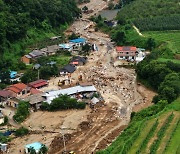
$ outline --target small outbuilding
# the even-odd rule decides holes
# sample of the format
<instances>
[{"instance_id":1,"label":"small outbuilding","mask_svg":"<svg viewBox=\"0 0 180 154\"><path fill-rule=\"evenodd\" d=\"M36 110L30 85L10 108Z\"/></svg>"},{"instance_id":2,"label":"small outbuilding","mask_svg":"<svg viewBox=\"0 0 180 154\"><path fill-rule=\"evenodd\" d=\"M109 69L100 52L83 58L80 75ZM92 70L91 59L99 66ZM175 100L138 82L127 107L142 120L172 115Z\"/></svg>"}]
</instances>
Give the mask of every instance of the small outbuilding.
<instances>
[{"instance_id":1,"label":"small outbuilding","mask_svg":"<svg viewBox=\"0 0 180 154\"><path fill-rule=\"evenodd\" d=\"M61 69L60 70L60 75L68 74L69 73L73 73L76 69L75 65L67 64L69 65L67 65Z\"/></svg>"},{"instance_id":2,"label":"small outbuilding","mask_svg":"<svg viewBox=\"0 0 180 154\"><path fill-rule=\"evenodd\" d=\"M70 64L77 65L77 66L81 66L85 64L87 60L87 58L85 57L75 56L70 60Z\"/></svg>"},{"instance_id":3,"label":"small outbuilding","mask_svg":"<svg viewBox=\"0 0 180 154\"><path fill-rule=\"evenodd\" d=\"M85 45L86 43L86 39L82 38L78 38L76 39L75 39L68 41L76 46L80 46L78 47Z\"/></svg>"},{"instance_id":4,"label":"small outbuilding","mask_svg":"<svg viewBox=\"0 0 180 154\"><path fill-rule=\"evenodd\" d=\"M30 153L30 149L33 148L37 154L38 154L43 145L43 144L39 142L35 142L30 144L25 145L25 152L26 154Z\"/></svg>"},{"instance_id":5,"label":"small outbuilding","mask_svg":"<svg viewBox=\"0 0 180 154\"><path fill-rule=\"evenodd\" d=\"M5 152L7 151L7 148L8 144L0 143L0 151Z\"/></svg>"},{"instance_id":6,"label":"small outbuilding","mask_svg":"<svg viewBox=\"0 0 180 154\"><path fill-rule=\"evenodd\" d=\"M29 83L28 86L36 89L39 89L48 85L48 82L46 80L40 79L41 80L34 81Z\"/></svg>"},{"instance_id":7,"label":"small outbuilding","mask_svg":"<svg viewBox=\"0 0 180 154\"><path fill-rule=\"evenodd\" d=\"M31 107L37 110L38 109L39 109L43 101L44 103L45 99L45 98L41 96L44 94L40 93L37 93L39 94L35 94L27 97L22 101L28 101Z\"/></svg>"}]
</instances>

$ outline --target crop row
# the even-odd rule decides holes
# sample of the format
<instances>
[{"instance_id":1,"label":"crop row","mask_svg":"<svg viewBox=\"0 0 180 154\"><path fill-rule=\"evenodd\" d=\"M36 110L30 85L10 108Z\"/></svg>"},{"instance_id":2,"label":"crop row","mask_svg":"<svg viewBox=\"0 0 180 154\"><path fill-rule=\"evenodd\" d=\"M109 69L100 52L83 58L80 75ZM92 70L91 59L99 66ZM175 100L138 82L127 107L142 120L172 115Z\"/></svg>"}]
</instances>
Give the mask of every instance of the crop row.
<instances>
[{"instance_id":1,"label":"crop row","mask_svg":"<svg viewBox=\"0 0 180 154\"><path fill-rule=\"evenodd\" d=\"M180 122L180 119L179 119L171 133L168 141L167 142L163 152L164 154L166 150L167 150L168 146L169 145L171 140L175 133Z\"/></svg>"},{"instance_id":2,"label":"crop row","mask_svg":"<svg viewBox=\"0 0 180 154\"><path fill-rule=\"evenodd\" d=\"M171 121L173 120L174 116L173 112L172 114L169 115L165 121L160 129L157 134L157 138L153 143L150 148L150 152L151 154L155 154L159 146L161 141L164 136L166 131L169 126Z\"/></svg>"},{"instance_id":3,"label":"crop row","mask_svg":"<svg viewBox=\"0 0 180 154\"><path fill-rule=\"evenodd\" d=\"M144 139L139 147L139 148L136 153L137 154L138 154L144 149L145 149L149 141L154 134L155 131L157 127L159 122L158 123L158 118L154 123L147 135Z\"/></svg>"},{"instance_id":4,"label":"crop row","mask_svg":"<svg viewBox=\"0 0 180 154\"><path fill-rule=\"evenodd\" d=\"M127 154L127 153L133 144L134 142L140 134L140 133L142 129L143 126L144 128L144 121L143 121L138 128L132 137L129 138L125 143L121 151L122 154Z\"/></svg>"}]
</instances>

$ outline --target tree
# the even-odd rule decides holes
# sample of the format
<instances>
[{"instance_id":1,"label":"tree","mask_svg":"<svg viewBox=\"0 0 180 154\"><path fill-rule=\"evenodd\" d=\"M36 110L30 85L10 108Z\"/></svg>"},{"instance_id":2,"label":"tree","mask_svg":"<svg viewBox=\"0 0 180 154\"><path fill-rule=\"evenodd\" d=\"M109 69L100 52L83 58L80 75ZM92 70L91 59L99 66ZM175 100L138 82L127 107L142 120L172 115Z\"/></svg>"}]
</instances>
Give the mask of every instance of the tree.
<instances>
[{"instance_id":1,"label":"tree","mask_svg":"<svg viewBox=\"0 0 180 154\"><path fill-rule=\"evenodd\" d=\"M76 39L79 38L79 35L78 35L73 32L68 38L70 40Z\"/></svg>"},{"instance_id":2,"label":"tree","mask_svg":"<svg viewBox=\"0 0 180 154\"><path fill-rule=\"evenodd\" d=\"M111 36L113 41L117 42L118 45L123 45L126 41L126 36L124 31L120 30L116 31L111 35L113 36Z\"/></svg>"},{"instance_id":3,"label":"tree","mask_svg":"<svg viewBox=\"0 0 180 154\"><path fill-rule=\"evenodd\" d=\"M82 50L85 55L88 55L91 49L91 46L88 44L86 44L82 46Z\"/></svg>"},{"instance_id":4,"label":"tree","mask_svg":"<svg viewBox=\"0 0 180 154\"><path fill-rule=\"evenodd\" d=\"M146 45L147 46L145 47L151 51L156 47L156 43L154 39L152 38L148 38Z\"/></svg>"},{"instance_id":5,"label":"tree","mask_svg":"<svg viewBox=\"0 0 180 154\"><path fill-rule=\"evenodd\" d=\"M23 83L27 83L37 80L38 76L38 74L37 70L30 69L26 71L21 78L21 80Z\"/></svg>"},{"instance_id":6,"label":"tree","mask_svg":"<svg viewBox=\"0 0 180 154\"><path fill-rule=\"evenodd\" d=\"M9 84L10 82L10 71L6 70L7 69L2 69L0 72L0 79L2 83Z\"/></svg>"},{"instance_id":7,"label":"tree","mask_svg":"<svg viewBox=\"0 0 180 154\"><path fill-rule=\"evenodd\" d=\"M29 154L36 154L36 152L34 148L32 147L28 148L28 150Z\"/></svg>"},{"instance_id":8,"label":"tree","mask_svg":"<svg viewBox=\"0 0 180 154\"><path fill-rule=\"evenodd\" d=\"M18 107L16 112L14 116L13 117L14 120L20 123L24 121L28 116L29 114L29 106L30 108L29 102L24 101L20 101L18 104Z\"/></svg>"},{"instance_id":9,"label":"tree","mask_svg":"<svg viewBox=\"0 0 180 154\"><path fill-rule=\"evenodd\" d=\"M20 128L16 130L15 135L16 136L23 136L28 134L29 132L29 130L28 129L24 127L20 127Z\"/></svg>"},{"instance_id":10,"label":"tree","mask_svg":"<svg viewBox=\"0 0 180 154\"><path fill-rule=\"evenodd\" d=\"M40 150L39 149L39 154L47 154L48 150L48 148L43 144Z\"/></svg>"}]
</instances>

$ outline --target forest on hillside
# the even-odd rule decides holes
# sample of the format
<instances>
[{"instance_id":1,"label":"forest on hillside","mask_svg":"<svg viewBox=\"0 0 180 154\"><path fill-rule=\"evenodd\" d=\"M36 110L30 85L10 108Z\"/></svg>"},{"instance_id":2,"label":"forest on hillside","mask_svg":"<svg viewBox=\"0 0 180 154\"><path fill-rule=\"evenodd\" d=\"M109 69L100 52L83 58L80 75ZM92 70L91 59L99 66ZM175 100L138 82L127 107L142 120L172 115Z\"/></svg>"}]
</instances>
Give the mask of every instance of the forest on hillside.
<instances>
[{"instance_id":1,"label":"forest on hillside","mask_svg":"<svg viewBox=\"0 0 180 154\"><path fill-rule=\"evenodd\" d=\"M40 29L46 31L47 29L60 27L60 25L71 23L74 19L74 18L79 17L80 13L80 10L78 9L76 4L74 0L14 0L0 0L0 55L2 55L5 50L11 46L11 44L15 42L24 38L28 38L29 36L27 34L28 30L33 29Z\"/></svg>"},{"instance_id":2,"label":"forest on hillside","mask_svg":"<svg viewBox=\"0 0 180 154\"><path fill-rule=\"evenodd\" d=\"M180 28L179 20L180 16L180 9L179 0L170 0L172 1L166 0L145 0L147 1L141 0L134 0L127 4L120 10L118 15L117 18L119 21L119 23L123 23L126 22L135 24L138 28L143 31L148 30L174 30L179 30Z\"/></svg>"}]
</instances>

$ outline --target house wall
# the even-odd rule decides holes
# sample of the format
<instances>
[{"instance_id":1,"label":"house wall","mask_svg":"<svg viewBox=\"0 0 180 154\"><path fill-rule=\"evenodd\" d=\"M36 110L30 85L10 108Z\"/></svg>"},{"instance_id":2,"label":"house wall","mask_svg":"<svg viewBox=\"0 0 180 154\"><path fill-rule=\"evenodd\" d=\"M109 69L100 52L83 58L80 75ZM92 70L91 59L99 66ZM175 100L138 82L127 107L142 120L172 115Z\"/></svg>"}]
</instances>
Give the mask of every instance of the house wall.
<instances>
[{"instance_id":1,"label":"house wall","mask_svg":"<svg viewBox=\"0 0 180 154\"><path fill-rule=\"evenodd\" d=\"M4 117L3 117L1 118L0 119L0 124L4 123Z\"/></svg>"},{"instance_id":2,"label":"house wall","mask_svg":"<svg viewBox=\"0 0 180 154\"><path fill-rule=\"evenodd\" d=\"M12 99L8 99L10 100L7 100L6 105L10 106L14 108L17 108L18 106L18 102Z\"/></svg>"},{"instance_id":3,"label":"house wall","mask_svg":"<svg viewBox=\"0 0 180 154\"><path fill-rule=\"evenodd\" d=\"M134 52L127 51L125 52L118 52L118 57L117 55L118 59L125 59L129 60L134 59L134 61L136 57L136 53Z\"/></svg>"},{"instance_id":4,"label":"house wall","mask_svg":"<svg viewBox=\"0 0 180 154\"><path fill-rule=\"evenodd\" d=\"M30 64L31 62L31 60L25 56L24 55L21 59L22 62L26 64Z\"/></svg>"},{"instance_id":5,"label":"house wall","mask_svg":"<svg viewBox=\"0 0 180 154\"><path fill-rule=\"evenodd\" d=\"M30 91L27 91L27 89L23 89L21 92L17 93L13 91L9 90L9 91L13 93L11 94L15 97L19 97L23 96L30 95Z\"/></svg>"}]
</instances>

